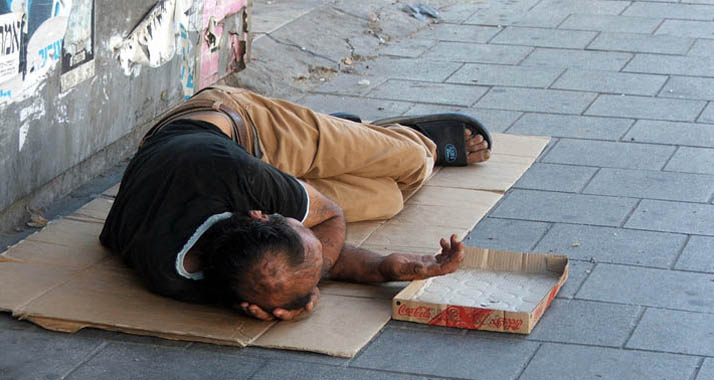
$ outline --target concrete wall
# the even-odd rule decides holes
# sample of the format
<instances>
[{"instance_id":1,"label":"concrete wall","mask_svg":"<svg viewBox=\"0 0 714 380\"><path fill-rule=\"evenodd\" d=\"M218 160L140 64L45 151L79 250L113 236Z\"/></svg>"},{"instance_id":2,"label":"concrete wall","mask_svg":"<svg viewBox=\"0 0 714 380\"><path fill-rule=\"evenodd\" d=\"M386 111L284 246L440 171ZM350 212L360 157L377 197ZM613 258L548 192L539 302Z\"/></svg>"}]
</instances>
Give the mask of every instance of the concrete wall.
<instances>
[{"instance_id":1,"label":"concrete wall","mask_svg":"<svg viewBox=\"0 0 714 380\"><path fill-rule=\"evenodd\" d=\"M251 2L208 0L162 0L156 4L135 0L0 0L0 157L0 230L5 230L26 217L26 207L41 207L97 175L106 168L133 153L138 139L151 121L198 89L214 82L229 72L241 69L247 49L247 12L243 11Z\"/></svg>"}]
</instances>

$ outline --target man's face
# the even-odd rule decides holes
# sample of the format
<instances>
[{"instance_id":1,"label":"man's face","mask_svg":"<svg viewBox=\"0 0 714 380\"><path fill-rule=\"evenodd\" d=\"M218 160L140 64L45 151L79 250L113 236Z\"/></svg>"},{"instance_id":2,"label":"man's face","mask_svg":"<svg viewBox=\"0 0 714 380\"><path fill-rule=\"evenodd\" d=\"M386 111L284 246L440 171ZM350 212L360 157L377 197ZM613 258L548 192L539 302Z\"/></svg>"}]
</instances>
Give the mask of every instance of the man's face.
<instances>
[{"instance_id":1,"label":"man's face","mask_svg":"<svg viewBox=\"0 0 714 380\"><path fill-rule=\"evenodd\" d=\"M275 308L294 309L303 307L316 287L321 277L323 260L322 245L313 232L296 219L290 218L285 218L285 222L300 236L304 252L304 259L303 263L295 267L289 265L285 259L271 255L271 259L266 259L260 269L262 280L266 282L266 287L256 286L256 299L251 301L267 311ZM257 214L251 213L252 218L267 221L273 217L261 213ZM266 291L260 291L262 287Z\"/></svg>"}]
</instances>

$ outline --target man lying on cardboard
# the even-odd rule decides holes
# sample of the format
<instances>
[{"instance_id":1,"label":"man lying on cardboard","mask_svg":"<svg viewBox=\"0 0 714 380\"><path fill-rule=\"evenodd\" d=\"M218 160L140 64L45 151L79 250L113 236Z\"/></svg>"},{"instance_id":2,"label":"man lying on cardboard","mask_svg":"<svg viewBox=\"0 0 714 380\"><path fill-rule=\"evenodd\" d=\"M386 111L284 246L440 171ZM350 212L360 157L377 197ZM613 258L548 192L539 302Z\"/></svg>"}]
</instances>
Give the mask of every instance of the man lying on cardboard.
<instances>
[{"instance_id":1,"label":"man lying on cardboard","mask_svg":"<svg viewBox=\"0 0 714 380\"><path fill-rule=\"evenodd\" d=\"M454 234L449 240L441 239L442 252L437 256L394 253L386 257L344 244L346 222L391 218L403 208L404 195L412 193L430 176L434 165L462 165L486 161L490 156L490 135L478 121L461 114L428 115L423 117L386 119L372 124L361 124L354 116L338 117L321 114L288 102L266 98L243 89L217 86L204 90L172 111L148 132L126 170L119 190L100 237L102 244L121 255L155 293L186 301L226 303L260 319L290 319L315 307L319 293L317 285L321 279L367 282L404 281L441 275L455 271L463 258L463 245Z\"/></svg>"}]
</instances>

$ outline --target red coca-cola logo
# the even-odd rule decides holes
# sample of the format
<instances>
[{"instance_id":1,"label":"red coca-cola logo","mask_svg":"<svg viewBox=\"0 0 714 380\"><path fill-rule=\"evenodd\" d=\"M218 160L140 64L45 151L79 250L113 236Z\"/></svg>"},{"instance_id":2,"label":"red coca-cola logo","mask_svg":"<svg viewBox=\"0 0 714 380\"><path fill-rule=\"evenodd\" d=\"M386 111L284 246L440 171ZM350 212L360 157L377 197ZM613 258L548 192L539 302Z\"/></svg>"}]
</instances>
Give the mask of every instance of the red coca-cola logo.
<instances>
[{"instance_id":1,"label":"red coca-cola logo","mask_svg":"<svg viewBox=\"0 0 714 380\"><path fill-rule=\"evenodd\" d=\"M488 309L462 307L460 306L450 306L444 310L429 321L429 325L434 325L473 329L480 329L488 318L492 311Z\"/></svg>"},{"instance_id":2,"label":"red coca-cola logo","mask_svg":"<svg viewBox=\"0 0 714 380\"><path fill-rule=\"evenodd\" d=\"M424 306L412 307L408 307L403 303L398 310L398 314L404 316L415 317L413 318L430 319L431 315L432 312L430 308Z\"/></svg>"},{"instance_id":3,"label":"red coca-cola logo","mask_svg":"<svg viewBox=\"0 0 714 380\"><path fill-rule=\"evenodd\" d=\"M523 320L511 318L506 318L500 317L502 318L495 318L489 322L489 326L494 328L501 329L505 331L511 330L514 331L518 331L523 324Z\"/></svg>"}]
</instances>

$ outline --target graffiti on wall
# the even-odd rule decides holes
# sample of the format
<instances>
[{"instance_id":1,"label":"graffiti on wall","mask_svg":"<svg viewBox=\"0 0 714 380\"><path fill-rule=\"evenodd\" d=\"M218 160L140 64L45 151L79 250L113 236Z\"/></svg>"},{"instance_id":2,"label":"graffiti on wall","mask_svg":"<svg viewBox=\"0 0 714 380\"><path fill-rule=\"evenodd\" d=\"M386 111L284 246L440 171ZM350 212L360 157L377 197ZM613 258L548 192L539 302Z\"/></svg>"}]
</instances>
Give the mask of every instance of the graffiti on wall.
<instances>
[{"instance_id":1,"label":"graffiti on wall","mask_svg":"<svg viewBox=\"0 0 714 380\"><path fill-rule=\"evenodd\" d=\"M0 104L16 101L25 97L42 82L50 71L61 60L64 36L66 31L73 0L0 0L0 25L2 38L0 56Z\"/></svg>"}]
</instances>

